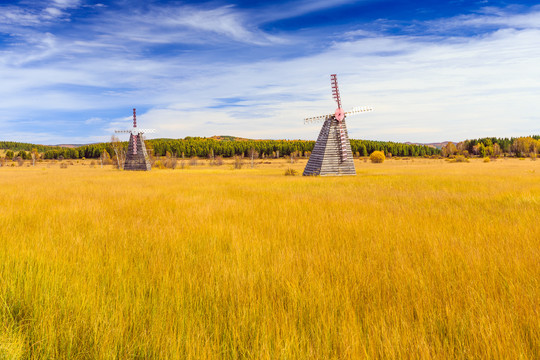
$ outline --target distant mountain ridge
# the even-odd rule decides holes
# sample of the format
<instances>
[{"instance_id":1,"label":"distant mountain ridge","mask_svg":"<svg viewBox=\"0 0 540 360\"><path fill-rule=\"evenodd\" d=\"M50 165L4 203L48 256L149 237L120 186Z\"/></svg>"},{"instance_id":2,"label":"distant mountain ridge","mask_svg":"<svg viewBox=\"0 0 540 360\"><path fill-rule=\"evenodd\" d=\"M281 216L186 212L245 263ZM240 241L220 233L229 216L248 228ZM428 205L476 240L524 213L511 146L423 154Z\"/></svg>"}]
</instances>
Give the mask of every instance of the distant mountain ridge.
<instances>
[{"instance_id":1,"label":"distant mountain ridge","mask_svg":"<svg viewBox=\"0 0 540 360\"><path fill-rule=\"evenodd\" d=\"M50 145L55 147L70 148L75 148L83 146L91 145L91 143L86 143L88 144L64 144Z\"/></svg>"},{"instance_id":2,"label":"distant mountain ridge","mask_svg":"<svg viewBox=\"0 0 540 360\"><path fill-rule=\"evenodd\" d=\"M459 143L458 142L452 141L445 141L441 142L425 143L409 142L405 142L403 143L409 145L426 146L435 148L440 149L444 146L451 142L455 144Z\"/></svg>"}]
</instances>

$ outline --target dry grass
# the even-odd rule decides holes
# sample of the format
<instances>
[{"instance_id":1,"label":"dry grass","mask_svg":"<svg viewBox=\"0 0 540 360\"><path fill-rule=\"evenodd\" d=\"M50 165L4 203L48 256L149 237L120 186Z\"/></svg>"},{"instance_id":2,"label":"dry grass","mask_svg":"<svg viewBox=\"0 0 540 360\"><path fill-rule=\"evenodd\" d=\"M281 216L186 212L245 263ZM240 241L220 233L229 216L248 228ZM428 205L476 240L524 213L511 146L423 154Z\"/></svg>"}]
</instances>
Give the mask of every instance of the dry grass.
<instances>
[{"instance_id":1,"label":"dry grass","mask_svg":"<svg viewBox=\"0 0 540 360\"><path fill-rule=\"evenodd\" d=\"M282 176L285 169L292 166L301 173L305 160L294 165L282 160L234 171L230 163L221 167L193 166L186 170L158 170L138 174L76 164L65 169L43 163L35 168L0 168L0 359L114 359L147 358L225 359L244 358L281 359L433 358L540 359L540 225L540 162L514 160L462 163L410 159L376 164L357 162L358 177L311 178Z\"/></svg>"}]
</instances>

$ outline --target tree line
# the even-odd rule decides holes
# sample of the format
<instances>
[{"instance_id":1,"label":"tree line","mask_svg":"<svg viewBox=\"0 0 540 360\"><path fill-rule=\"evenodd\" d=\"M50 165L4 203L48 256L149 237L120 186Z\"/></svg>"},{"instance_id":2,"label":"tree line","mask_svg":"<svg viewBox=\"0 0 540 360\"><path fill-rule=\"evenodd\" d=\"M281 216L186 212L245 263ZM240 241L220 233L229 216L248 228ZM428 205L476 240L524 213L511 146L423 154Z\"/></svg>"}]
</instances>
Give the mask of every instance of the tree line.
<instances>
[{"instance_id":1,"label":"tree line","mask_svg":"<svg viewBox=\"0 0 540 360\"><path fill-rule=\"evenodd\" d=\"M499 138L491 137L468 140L455 144L451 142L442 147L442 156L448 157L456 155L488 157L495 156L530 157L535 159L540 150L540 135L524 137Z\"/></svg>"},{"instance_id":2,"label":"tree line","mask_svg":"<svg viewBox=\"0 0 540 360\"><path fill-rule=\"evenodd\" d=\"M145 141L149 153L155 156L164 156L168 154L178 157L184 157L188 158L195 157L204 158L217 156L226 157L243 156L247 157L254 153L261 158L276 158L286 156L309 156L315 145L315 141L297 140L261 140L235 139L231 137L226 137L222 139L197 137L187 137L183 139L154 139ZM79 159L83 158L92 159L99 158L105 152L111 155L115 153L113 143L101 143L85 145L73 148L10 142L0 142L0 149L10 149L10 157L6 152L6 159L19 156L23 159L29 158L29 153L34 149L41 153L43 159ZM388 156L423 156L440 155L440 150L434 147L419 145L380 141L360 140L353 140L351 142L351 148L354 155L359 156L367 156L374 151L382 151ZM127 149L127 142L120 142L121 147Z\"/></svg>"},{"instance_id":3,"label":"tree line","mask_svg":"<svg viewBox=\"0 0 540 360\"><path fill-rule=\"evenodd\" d=\"M359 156L367 156L376 151L380 151L384 152L385 156L425 156L440 155L441 151L435 147L431 146L423 145L408 144L392 142L361 140L355 140L351 140L351 149L353 153Z\"/></svg>"},{"instance_id":4,"label":"tree line","mask_svg":"<svg viewBox=\"0 0 540 360\"><path fill-rule=\"evenodd\" d=\"M25 151L30 152L34 149L41 153L43 153L48 150L57 150L62 149L62 147L56 146L40 145L36 144L26 143L7 141L0 141L0 149L9 150L14 152Z\"/></svg>"}]
</instances>

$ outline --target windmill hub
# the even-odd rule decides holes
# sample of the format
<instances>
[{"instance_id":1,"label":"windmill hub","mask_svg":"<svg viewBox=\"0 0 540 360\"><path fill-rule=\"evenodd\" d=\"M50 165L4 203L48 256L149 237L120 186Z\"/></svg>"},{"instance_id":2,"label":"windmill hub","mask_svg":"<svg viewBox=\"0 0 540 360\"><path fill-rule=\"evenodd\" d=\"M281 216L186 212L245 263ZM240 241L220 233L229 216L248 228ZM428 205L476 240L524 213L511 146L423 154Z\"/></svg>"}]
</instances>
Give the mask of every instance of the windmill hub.
<instances>
[{"instance_id":1,"label":"windmill hub","mask_svg":"<svg viewBox=\"0 0 540 360\"><path fill-rule=\"evenodd\" d=\"M336 119L338 122L342 122L344 120L345 116L345 112L341 108L337 108L334 115Z\"/></svg>"}]
</instances>

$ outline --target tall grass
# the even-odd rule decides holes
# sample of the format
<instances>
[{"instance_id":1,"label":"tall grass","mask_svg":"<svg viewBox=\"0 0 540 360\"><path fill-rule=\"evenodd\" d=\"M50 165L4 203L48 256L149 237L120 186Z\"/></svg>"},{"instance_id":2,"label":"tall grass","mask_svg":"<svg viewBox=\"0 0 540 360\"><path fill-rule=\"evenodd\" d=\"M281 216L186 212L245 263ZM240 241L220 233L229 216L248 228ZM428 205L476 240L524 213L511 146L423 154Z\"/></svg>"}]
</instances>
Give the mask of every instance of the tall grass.
<instances>
[{"instance_id":1,"label":"tall grass","mask_svg":"<svg viewBox=\"0 0 540 360\"><path fill-rule=\"evenodd\" d=\"M357 177L329 178L283 177L284 164L237 170L230 167L128 172L82 166L41 168L0 168L0 359L124 359L137 358L224 359L247 358L277 359L438 358L540 358L540 166L538 162L503 161L454 164L437 161L388 161L383 164L357 163ZM300 172L305 162L293 165Z\"/></svg>"}]
</instances>

